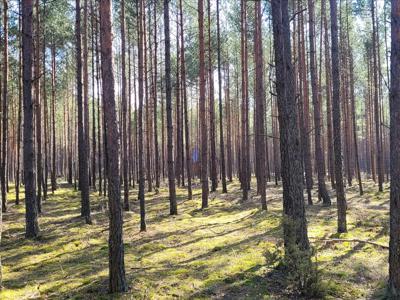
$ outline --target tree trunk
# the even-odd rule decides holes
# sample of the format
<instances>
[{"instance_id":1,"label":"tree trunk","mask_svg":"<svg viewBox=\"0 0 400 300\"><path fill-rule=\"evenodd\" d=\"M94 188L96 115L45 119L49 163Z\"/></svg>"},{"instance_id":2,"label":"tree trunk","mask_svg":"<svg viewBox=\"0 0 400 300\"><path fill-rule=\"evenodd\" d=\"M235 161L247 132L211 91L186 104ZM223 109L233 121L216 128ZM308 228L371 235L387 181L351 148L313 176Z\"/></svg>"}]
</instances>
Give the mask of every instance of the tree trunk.
<instances>
[{"instance_id":1,"label":"tree trunk","mask_svg":"<svg viewBox=\"0 0 400 300\"><path fill-rule=\"evenodd\" d=\"M42 165L42 127L41 106L40 83L40 25L40 19L39 0L36 0L35 9L36 7L36 12L35 49L35 62L34 71L35 75L34 88L35 92L36 126L36 142L37 156L36 160L37 166L37 198L38 212L41 213L42 191L43 170Z\"/></svg>"},{"instance_id":2,"label":"tree trunk","mask_svg":"<svg viewBox=\"0 0 400 300\"><path fill-rule=\"evenodd\" d=\"M51 111L52 117L51 115L52 123L52 163L51 178L52 194L57 189L56 172L56 144L55 113L55 101L56 101L55 97L56 89L55 85L56 79L56 66L55 57L56 55L54 42L51 49L52 59L52 82L51 86L52 88L52 102L51 106L52 112Z\"/></svg>"},{"instance_id":3,"label":"tree trunk","mask_svg":"<svg viewBox=\"0 0 400 300\"><path fill-rule=\"evenodd\" d=\"M84 138L85 146L86 160L88 179L88 186L92 185L91 184L91 174L89 166L90 162L90 147L89 124L89 91L88 87L89 83L88 76L88 19L88 0L84 0L84 4L83 13L84 17L83 21L83 25L81 29L80 27L81 32L83 28L82 36L83 50L83 64L82 68L83 72L83 110Z\"/></svg>"},{"instance_id":4,"label":"tree trunk","mask_svg":"<svg viewBox=\"0 0 400 300\"><path fill-rule=\"evenodd\" d=\"M308 251L309 245L305 212L303 190L303 169L301 159L301 153L299 139L299 134L296 110L296 103L294 75L291 59L290 31L287 0L272 0L272 16L274 41L276 76L276 89L278 101L280 132L280 138L282 169L284 222L284 232L285 254L287 257L291 257L296 248L302 251ZM307 255L303 260L308 260L311 258Z\"/></svg>"},{"instance_id":5,"label":"tree trunk","mask_svg":"<svg viewBox=\"0 0 400 300\"><path fill-rule=\"evenodd\" d=\"M139 99L138 110L138 121L137 119L138 127L138 170L139 186L138 197L140 204L140 231L146 231L145 212L145 180L143 166L143 125L143 16L142 16L144 8L143 7L143 0L139 0L138 5L139 5L138 10L138 49L138 89L139 87L138 95Z\"/></svg>"},{"instance_id":6,"label":"tree trunk","mask_svg":"<svg viewBox=\"0 0 400 300\"><path fill-rule=\"evenodd\" d=\"M215 113L214 90L214 81L212 59L213 55L211 45L211 4L210 0L207 0L208 26L208 64L209 86L209 120L210 144L210 171L211 187L211 191L216 191L218 185L217 170L216 145L216 141L215 134L216 136L215 123Z\"/></svg>"},{"instance_id":7,"label":"tree trunk","mask_svg":"<svg viewBox=\"0 0 400 300\"><path fill-rule=\"evenodd\" d=\"M3 78L2 76L3 84L2 94L0 97L4 98L3 99L2 104L2 134L1 153L2 151L1 160L0 177L1 185L2 212L7 212L7 193L6 170L7 165L8 125L8 71L8 7L8 0L3 0L3 38L4 42L3 47Z\"/></svg>"},{"instance_id":8,"label":"tree trunk","mask_svg":"<svg viewBox=\"0 0 400 300\"><path fill-rule=\"evenodd\" d=\"M263 72L264 68L263 60L262 41L262 27L261 4L258 0L255 4L255 29L254 44L255 74L255 88L256 130L256 134L255 138L256 150L255 155L256 163L259 167L257 169L257 184L260 195L261 205L263 210L267 210L266 193L266 188L265 159L266 155L265 138L265 110L264 106L265 102L264 81L264 76ZM264 161L264 165L260 163Z\"/></svg>"},{"instance_id":9,"label":"tree trunk","mask_svg":"<svg viewBox=\"0 0 400 300\"><path fill-rule=\"evenodd\" d=\"M309 40L310 62L311 83L312 91L312 98L314 109L314 119L315 141L315 151L316 165L318 177L318 189L319 197L321 197L324 205L329 206L331 205L331 200L325 184L325 165L324 161L321 137L321 130L322 126L321 121L321 106L317 83L318 82L317 73L316 57L315 40L315 13L314 4L313 0L308 0L309 26Z\"/></svg>"},{"instance_id":10,"label":"tree trunk","mask_svg":"<svg viewBox=\"0 0 400 300\"><path fill-rule=\"evenodd\" d=\"M80 13L81 11L80 0L76 0L76 25L75 29L76 47L76 69L77 91L78 120L78 149L79 171L79 187L81 194L81 216L84 217L87 224L91 224L89 193L88 157L86 148L87 142L84 130L85 127L84 122L84 109L82 101L82 65L81 42L81 18ZM53 141L54 145L55 141Z\"/></svg>"},{"instance_id":11,"label":"tree trunk","mask_svg":"<svg viewBox=\"0 0 400 300\"><path fill-rule=\"evenodd\" d=\"M389 254L389 286L388 290L393 299L398 299L400 296L400 157L399 153L400 145L400 77L395 75L400 74L400 1L392 0L391 5L391 65L390 88L390 176L391 180L390 185L390 231Z\"/></svg>"},{"instance_id":12,"label":"tree trunk","mask_svg":"<svg viewBox=\"0 0 400 300\"><path fill-rule=\"evenodd\" d=\"M373 69L374 91L374 96L373 94L374 102L374 106L375 128L376 150L376 161L378 180L378 187L380 192L384 191L383 190L383 181L382 158L382 151L380 135L380 114L379 109L378 88L378 75L377 52L376 48L377 46L376 38L377 32L376 26L374 2L376 0L371 0L371 6L372 28L373 32L372 33L372 40L373 62Z\"/></svg>"},{"instance_id":13,"label":"tree trunk","mask_svg":"<svg viewBox=\"0 0 400 300\"><path fill-rule=\"evenodd\" d=\"M338 42L337 8L336 0L330 0L331 26L331 39L332 71L332 81L333 93L332 102L333 110L333 135L335 158L335 170L336 190L338 214L338 233L347 232L346 215L347 207L343 182L342 165L341 140L341 131L340 92L340 74Z\"/></svg>"},{"instance_id":14,"label":"tree trunk","mask_svg":"<svg viewBox=\"0 0 400 300\"><path fill-rule=\"evenodd\" d=\"M242 114L241 125L242 136L241 147L241 170L240 175L242 191L242 201L248 200L248 191L250 186L249 177L248 170L249 172L249 162L248 164L249 157L247 149L248 149L248 139L247 135L248 131L248 119L247 106L248 108L247 85L248 77L246 65L247 61L247 41L246 36L247 32L246 5L246 1L241 1L241 72L242 84L241 82L242 90L242 105L241 110Z\"/></svg>"},{"instance_id":15,"label":"tree trunk","mask_svg":"<svg viewBox=\"0 0 400 300\"><path fill-rule=\"evenodd\" d=\"M122 59L121 64L122 79L121 86L122 110L122 141L123 171L124 200L124 210L129 212L129 193L128 170L129 166L128 159L128 152L127 143L128 139L127 132L127 98L126 87L127 83L126 76L126 58L125 54L126 50L125 25L125 0L121 0L121 13L120 17L121 29L121 55Z\"/></svg>"},{"instance_id":16,"label":"tree trunk","mask_svg":"<svg viewBox=\"0 0 400 300\"><path fill-rule=\"evenodd\" d=\"M123 222L122 215L119 174L119 137L117 125L115 102L114 79L112 60L112 44L111 21L111 5L110 0L100 0L100 14L101 50L102 54L101 59L103 87L104 105L104 110L107 132L107 153L109 168L108 172L109 178L108 198L109 204L109 287L110 293L127 291L127 286L125 276L123 233L122 228Z\"/></svg>"},{"instance_id":17,"label":"tree trunk","mask_svg":"<svg viewBox=\"0 0 400 300\"><path fill-rule=\"evenodd\" d=\"M205 95L205 80L206 82L205 74L204 31L204 4L203 0L198 0L198 12L199 46L199 89L200 87L199 96L199 115L201 131L201 153L200 157L201 163L201 172L202 194L202 209L207 208L208 206L208 187L207 164L208 159L207 150L207 143L208 145L207 136L207 128L205 106L206 102Z\"/></svg>"},{"instance_id":18,"label":"tree trunk","mask_svg":"<svg viewBox=\"0 0 400 300\"><path fill-rule=\"evenodd\" d=\"M221 167L222 189L222 193L227 193L226 173L225 162L225 148L224 144L223 121L223 117L222 94L222 87L221 64L221 56L220 29L219 6L219 0L217 0L217 37L218 47L217 51L218 69L218 84L219 106L220 129L220 155Z\"/></svg>"},{"instance_id":19,"label":"tree trunk","mask_svg":"<svg viewBox=\"0 0 400 300\"><path fill-rule=\"evenodd\" d=\"M328 27L326 13L326 0L322 0L321 12L323 15L324 39L325 68L326 93L326 119L327 127L328 163L328 167L331 184L332 188L335 188L334 158L332 131L331 96L332 96L331 87L331 70L329 50L329 46Z\"/></svg>"},{"instance_id":20,"label":"tree trunk","mask_svg":"<svg viewBox=\"0 0 400 300\"><path fill-rule=\"evenodd\" d=\"M173 155L173 135L172 112L172 98L171 75L171 63L170 46L169 11L169 0L164 0L164 28L165 50L165 75L166 97L167 128L167 141L168 179L170 207L170 215L178 215L177 207L175 185L175 175Z\"/></svg>"},{"instance_id":21,"label":"tree trunk","mask_svg":"<svg viewBox=\"0 0 400 300\"><path fill-rule=\"evenodd\" d=\"M184 30L183 9L182 0L180 0L179 3L180 22L181 34L181 53L180 57L181 61L181 72L182 80L181 78L182 88L182 92L184 111L185 133L185 139L186 165L188 185L188 199L192 199L192 165L190 149L190 135L189 128L188 109L186 83L186 74L185 57L184 34Z\"/></svg>"},{"instance_id":22,"label":"tree trunk","mask_svg":"<svg viewBox=\"0 0 400 300\"><path fill-rule=\"evenodd\" d=\"M157 37L157 2L154 2L153 16L154 22L154 33L153 31L154 39L154 81L153 85L154 93L153 119L154 127L154 139L155 161L155 180L156 188L159 189L160 187L160 171L159 154L158 131L158 127L157 104L158 101L157 96L157 81L158 77L157 70L158 65L157 56L157 50L158 46Z\"/></svg>"},{"instance_id":23,"label":"tree trunk","mask_svg":"<svg viewBox=\"0 0 400 300\"><path fill-rule=\"evenodd\" d=\"M32 28L33 0L27 0L22 2L22 10L23 32L22 36L23 66L23 89L24 111L23 142L24 146L23 148L25 196L25 201L26 211L25 215L26 219L26 238L36 238L39 234L38 215L36 199L36 195L35 172L34 168L35 162L34 143L33 138L33 112L32 89L32 47L33 45Z\"/></svg>"},{"instance_id":24,"label":"tree trunk","mask_svg":"<svg viewBox=\"0 0 400 300\"><path fill-rule=\"evenodd\" d=\"M23 98L22 87L22 39L20 36L19 41L19 54L18 52L19 59L18 70L19 74L18 83L18 113L17 146L17 162L16 181L15 185L16 197L15 204L19 206L20 194L21 162L21 135L22 113ZM21 3L20 1L18 6L19 12L18 25L19 33L22 33L22 12Z\"/></svg>"}]
</instances>

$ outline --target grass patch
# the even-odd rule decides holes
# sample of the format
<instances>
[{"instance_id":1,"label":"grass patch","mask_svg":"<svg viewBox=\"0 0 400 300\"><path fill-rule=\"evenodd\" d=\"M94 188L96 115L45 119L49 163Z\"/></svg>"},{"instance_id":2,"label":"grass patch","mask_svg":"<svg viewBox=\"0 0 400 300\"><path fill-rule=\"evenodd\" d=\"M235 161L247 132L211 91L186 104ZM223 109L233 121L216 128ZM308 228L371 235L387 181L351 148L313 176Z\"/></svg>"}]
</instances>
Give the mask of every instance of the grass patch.
<instances>
[{"instance_id":1,"label":"grass patch","mask_svg":"<svg viewBox=\"0 0 400 300\"><path fill-rule=\"evenodd\" d=\"M267 190L268 212L261 211L258 197L253 196L247 203L240 203L241 193L238 182L228 185L229 194L211 193L209 209L201 210L201 192L198 187L193 190L193 200L186 200L186 189L177 188L179 216L169 217L168 202L168 190L163 187L158 192L146 194L148 232L144 233L139 232L139 207L136 190L130 190L131 212L124 212L124 238L126 271L129 288L129 293L116 296L117 299L169 299L173 298L194 299L222 298L229 299L291 299L290 293L280 284L282 278L275 264L282 242L282 230L281 221L282 209L281 188L271 185ZM43 203L43 212L40 217L41 238L34 240L24 239L24 205L14 206L14 189L8 196L10 208L4 215L4 229L2 247L4 289L0 293L0 299L66 299L109 299L107 292L108 260L108 217L105 208L106 199L95 192L90 193L94 225L87 225L80 217L80 195L70 187L62 186ZM350 242L334 243L324 243L320 239L335 238L354 238L388 244L388 191L385 186L384 193L376 193L376 185L367 181L364 185L365 193L363 197L358 196L356 187L347 188L348 210L348 233L336 235L336 204L325 208L320 203L306 207L310 239L316 251L313 260L317 261L320 271L320 283L325 290L324 299L354 299L371 297L379 294L387 275L387 251L366 244Z\"/></svg>"}]
</instances>

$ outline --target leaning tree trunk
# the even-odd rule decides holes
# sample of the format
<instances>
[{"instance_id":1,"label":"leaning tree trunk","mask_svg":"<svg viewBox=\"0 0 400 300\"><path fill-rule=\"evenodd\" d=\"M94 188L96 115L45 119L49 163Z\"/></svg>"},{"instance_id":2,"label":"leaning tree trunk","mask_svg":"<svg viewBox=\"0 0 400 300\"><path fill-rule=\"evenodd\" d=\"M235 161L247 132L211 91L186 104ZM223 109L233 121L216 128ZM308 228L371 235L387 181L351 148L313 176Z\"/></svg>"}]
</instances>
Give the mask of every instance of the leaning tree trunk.
<instances>
[{"instance_id":1,"label":"leaning tree trunk","mask_svg":"<svg viewBox=\"0 0 400 300\"><path fill-rule=\"evenodd\" d=\"M22 10L23 32L22 36L23 66L23 90L24 112L23 139L23 154L25 194L25 201L26 211L25 215L26 219L26 238L32 238L37 237L39 233L39 227L37 218L38 214L36 200L35 172L34 168L35 162L35 157L33 135L33 112L32 89L32 47L33 45L32 28L33 0L26 0L22 2Z\"/></svg>"},{"instance_id":2,"label":"leaning tree trunk","mask_svg":"<svg viewBox=\"0 0 400 300\"><path fill-rule=\"evenodd\" d=\"M100 0L100 13L101 51L101 60L104 103L104 111L107 130L106 138L107 140L108 173L109 177L108 183L109 221L109 288L110 293L127 291L127 286L125 276L123 234L122 227L123 223L121 203L119 169L119 136L117 124L115 101L114 78L112 62L112 44L111 21L111 0Z\"/></svg>"}]
</instances>

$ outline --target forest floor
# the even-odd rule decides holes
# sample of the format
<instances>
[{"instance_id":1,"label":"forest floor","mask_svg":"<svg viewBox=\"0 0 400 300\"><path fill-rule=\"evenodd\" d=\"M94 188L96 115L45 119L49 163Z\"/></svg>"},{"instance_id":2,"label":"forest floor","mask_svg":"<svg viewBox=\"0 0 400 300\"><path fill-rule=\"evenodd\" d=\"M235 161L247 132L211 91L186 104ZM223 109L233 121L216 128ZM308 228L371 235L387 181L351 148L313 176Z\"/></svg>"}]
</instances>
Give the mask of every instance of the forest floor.
<instances>
[{"instance_id":1,"label":"forest floor","mask_svg":"<svg viewBox=\"0 0 400 300\"><path fill-rule=\"evenodd\" d=\"M194 189L194 200L187 200L185 189L177 189L179 216L169 217L168 189L162 189L157 193L146 193L148 232L139 233L139 207L136 197L136 190L131 191L132 212L124 212L124 234L126 274L129 285L129 293L112 297L107 295L108 275L108 217L105 211L106 200L95 192L91 193L93 225L86 225L80 217L80 194L64 184L43 204L43 212L40 217L41 237L36 240L24 239L24 205L15 206L13 190L9 196L10 209L4 216L5 220L1 253L3 261L3 289L0 293L0 299L160 299L180 298L185 299L294 299L288 290L273 258L282 251L282 230L281 223L282 207L281 188L269 185L267 193L269 211L261 211L258 197L253 194L253 198L245 203L240 202L241 194L238 181L228 185L229 194L210 193L209 209L200 210L201 197L199 188ZM329 241L335 238L346 239L358 239L388 245L388 235L389 189L386 185L383 193L378 193L374 182L368 181L365 185L365 194L360 198L356 185L347 189L348 211L348 233L336 235L336 205L334 197L332 207L324 207L319 203L307 207L308 227L310 240L315 249L314 259L318 265L320 281L325 292L324 299L379 299L383 292L387 275L387 249L371 244L355 241Z\"/></svg>"}]
</instances>

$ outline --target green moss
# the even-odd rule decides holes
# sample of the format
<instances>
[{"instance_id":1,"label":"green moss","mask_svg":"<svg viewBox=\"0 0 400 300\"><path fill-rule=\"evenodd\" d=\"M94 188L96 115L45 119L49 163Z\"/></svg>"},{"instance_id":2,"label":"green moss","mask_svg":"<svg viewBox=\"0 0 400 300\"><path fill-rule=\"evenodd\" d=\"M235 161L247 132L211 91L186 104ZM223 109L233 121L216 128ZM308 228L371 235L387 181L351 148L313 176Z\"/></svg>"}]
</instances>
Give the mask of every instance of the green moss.
<instances>
[{"instance_id":1,"label":"green moss","mask_svg":"<svg viewBox=\"0 0 400 300\"><path fill-rule=\"evenodd\" d=\"M205 299L223 297L230 299L254 299L285 298L285 289L279 285L281 279L274 269L272 257L281 246L282 228L281 224L282 208L281 189L274 186L268 186L268 212L261 211L258 196L243 204L239 201L241 196L240 184L236 181L228 185L229 194L212 193L209 208L201 211L201 190L196 188L193 192L193 200L187 201L187 189L177 189L179 216L169 217L168 189L162 186L157 193L146 193L148 229L146 233L139 233L137 190L130 190L130 196L133 212L124 212L124 235L126 274L130 289L128 293L112 297L118 299L163 299L180 298ZM4 288L0 293L0 299L55 298L88 299L109 299L107 292L108 262L108 217L105 211L106 198L91 193L93 225L86 225L80 217L80 194L67 186L59 189L43 203L43 212L39 219L42 235L37 241L24 239L24 205L10 206L10 212L4 215L5 224L2 247ZM370 245L352 242L327 243L320 240L329 238L363 239L388 244L387 219L388 190L375 195L376 188L372 182L365 182L365 195L361 198L354 187L348 190L348 234L336 234L336 205L326 208L318 204L307 208L309 236L316 250L314 258L318 263L321 274L321 283L326 289L325 299L353 299L371 296L387 276L386 257L388 252ZM9 195L10 204L15 200L13 189Z\"/></svg>"}]
</instances>

